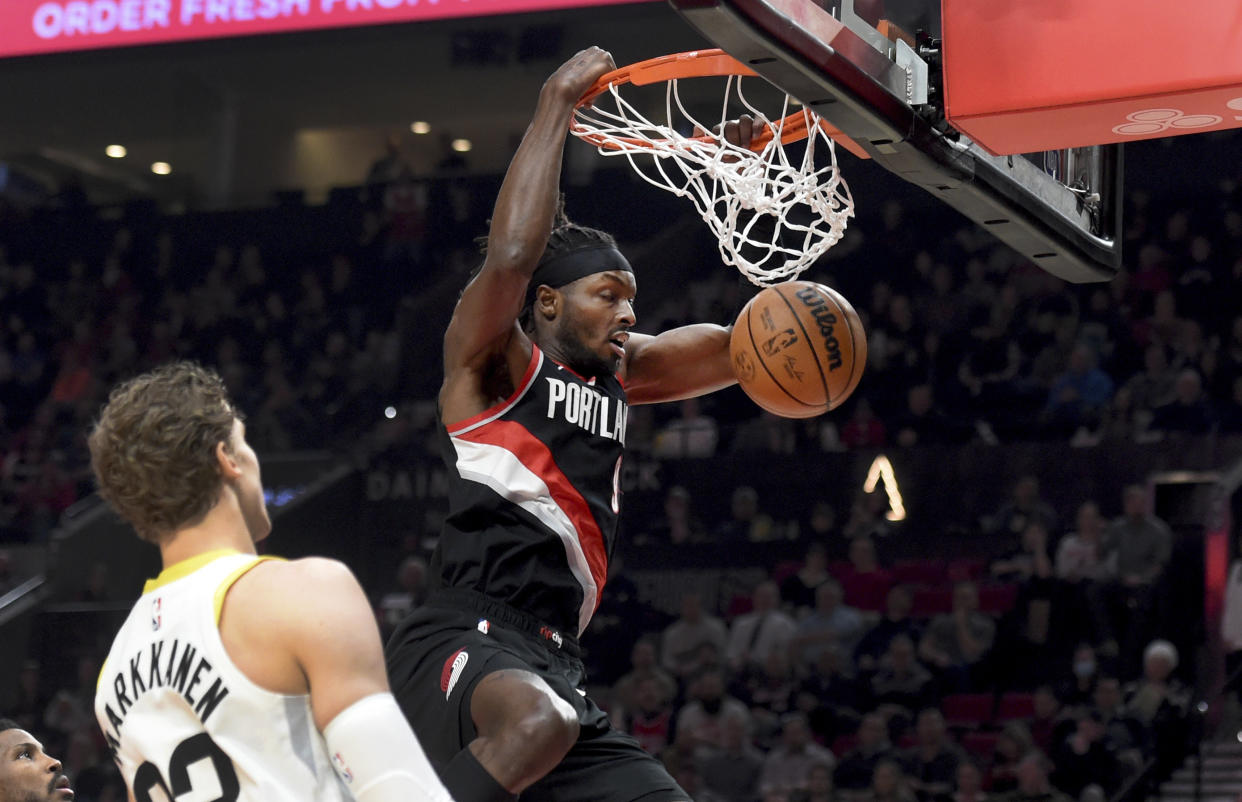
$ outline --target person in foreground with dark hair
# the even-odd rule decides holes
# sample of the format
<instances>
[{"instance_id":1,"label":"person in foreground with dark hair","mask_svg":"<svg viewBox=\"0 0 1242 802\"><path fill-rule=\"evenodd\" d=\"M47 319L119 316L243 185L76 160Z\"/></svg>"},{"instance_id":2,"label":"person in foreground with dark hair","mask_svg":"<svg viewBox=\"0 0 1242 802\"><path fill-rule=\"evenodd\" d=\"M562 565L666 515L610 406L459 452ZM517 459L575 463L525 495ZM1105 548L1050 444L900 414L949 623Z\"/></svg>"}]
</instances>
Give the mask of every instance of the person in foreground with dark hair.
<instances>
[{"instance_id":1,"label":"person in foreground with dark hair","mask_svg":"<svg viewBox=\"0 0 1242 802\"><path fill-rule=\"evenodd\" d=\"M591 47L570 58L543 85L536 112L499 190L482 267L461 294L444 339L445 377L439 393L440 442L449 473L449 510L430 570L438 590L398 628L388 646L388 666L394 691L450 792L462 802L564 800L672 802L689 798L660 763L612 726L601 709L587 696L578 640L600 602L617 533L628 404L687 399L735 384L729 357L729 328L694 324L652 336L633 333L636 284L633 270L608 234L557 218L562 150L575 103L596 80L614 67L610 54ZM753 121L745 118L726 124L724 135L737 145L750 143Z\"/></svg>"},{"instance_id":2,"label":"person in foreground with dark hair","mask_svg":"<svg viewBox=\"0 0 1242 802\"><path fill-rule=\"evenodd\" d=\"M148 583L116 637L101 673L95 700L96 718L133 800L204 798L216 788L219 800L258 802L404 802L449 799L389 691L377 623L363 590L345 565L318 557L285 562L256 556L256 544L271 532L257 456L245 439L245 428L218 375L190 362L163 366L120 385L112 393L89 438L92 466L101 494L162 556L163 572Z\"/></svg>"},{"instance_id":3,"label":"person in foreground with dark hair","mask_svg":"<svg viewBox=\"0 0 1242 802\"><path fill-rule=\"evenodd\" d=\"M68 777L63 773L61 761L46 754L38 741L11 719L0 718L0 802L38 802L51 801L62 802L75 798Z\"/></svg>"}]
</instances>

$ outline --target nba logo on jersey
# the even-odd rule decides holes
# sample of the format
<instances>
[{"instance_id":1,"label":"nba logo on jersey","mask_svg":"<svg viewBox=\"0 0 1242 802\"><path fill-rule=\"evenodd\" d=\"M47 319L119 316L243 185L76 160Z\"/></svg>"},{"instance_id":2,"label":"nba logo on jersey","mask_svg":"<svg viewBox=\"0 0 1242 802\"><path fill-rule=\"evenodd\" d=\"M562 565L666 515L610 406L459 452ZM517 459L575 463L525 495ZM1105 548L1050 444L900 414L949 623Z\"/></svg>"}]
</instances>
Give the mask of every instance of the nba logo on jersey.
<instances>
[{"instance_id":1,"label":"nba logo on jersey","mask_svg":"<svg viewBox=\"0 0 1242 802\"><path fill-rule=\"evenodd\" d=\"M337 752L332 757L332 761L337 772L344 782L348 783L352 783L353 779L352 773L344 761L343 757Z\"/></svg>"},{"instance_id":2,"label":"nba logo on jersey","mask_svg":"<svg viewBox=\"0 0 1242 802\"><path fill-rule=\"evenodd\" d=\"M153 631L157 631L161 628L162 620L161 615L162 597L157 597L152 600L151 622Z\"/></svg>"},{"instance_id":3,"label":"nba logo on jersey","mask_svg":"<svg viewBox=\"0 0 1242 802\"><path fill-rule=\"evenodd\" d=\"M483 634L488 634L490 629L490 622L486 619L479 619L477 626L478 631Z\"/></svg>"}]
</instances>

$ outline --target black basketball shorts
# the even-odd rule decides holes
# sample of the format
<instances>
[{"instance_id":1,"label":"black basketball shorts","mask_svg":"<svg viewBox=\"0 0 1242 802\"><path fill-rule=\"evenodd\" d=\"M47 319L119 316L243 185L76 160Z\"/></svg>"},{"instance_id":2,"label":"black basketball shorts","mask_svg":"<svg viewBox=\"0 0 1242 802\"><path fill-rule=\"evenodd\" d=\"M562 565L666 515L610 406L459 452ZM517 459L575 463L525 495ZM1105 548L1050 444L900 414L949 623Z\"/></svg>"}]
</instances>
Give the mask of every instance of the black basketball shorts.
<instances>
[{"instance_id":1,"label":"black basketball shorts","mask_svg":"<svg viewBox=\"0 0 1242 802\"><path fill-rule=\"evenodd\" d=\"M584 669L575 642L522 612L479 594L458 589L435 592L426 604L410 615L396 630L386 648L387 667L393 693L437 771L478 735L469 712L473 690L487 674L513 668L537 674L578 713L580 739L554 770L520 794L521 802L670 802L689 799L660 762L643 750L633 738L614 729L603 711L585 695Z\"/></svg>"}]
</instances>

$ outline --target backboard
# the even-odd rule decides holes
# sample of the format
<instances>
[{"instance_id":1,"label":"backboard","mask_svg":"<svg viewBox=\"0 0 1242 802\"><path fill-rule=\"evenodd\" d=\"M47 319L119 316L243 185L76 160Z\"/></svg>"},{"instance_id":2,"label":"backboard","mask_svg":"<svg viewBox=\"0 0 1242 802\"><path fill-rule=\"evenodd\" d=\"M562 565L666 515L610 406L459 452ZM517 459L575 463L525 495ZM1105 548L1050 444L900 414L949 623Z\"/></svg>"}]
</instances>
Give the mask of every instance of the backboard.
<instances>
[{"instance_id":1,"label":"backboard","mask_svg":"<svg viewBox=\"0 0 1242 802\"><path fill-rule=\"evenodd\" d=\"M883 12L884 0L849 0L825 0L823 8L810 0L668 0L681 16L704 36L811 109L860 146L872 160L904 180L921 187L983 227L1046 271L1072 282L1105 281L1119 268L1123 169L1121 144L1077 147L1038 154L996 155L966 136L945 118L941 43L928 32L908 33L886 19L864 19L859 13ZM890 6L921 6L924 19L939 11L937 0L888 0Z\"/></svg>"}]
</instances>

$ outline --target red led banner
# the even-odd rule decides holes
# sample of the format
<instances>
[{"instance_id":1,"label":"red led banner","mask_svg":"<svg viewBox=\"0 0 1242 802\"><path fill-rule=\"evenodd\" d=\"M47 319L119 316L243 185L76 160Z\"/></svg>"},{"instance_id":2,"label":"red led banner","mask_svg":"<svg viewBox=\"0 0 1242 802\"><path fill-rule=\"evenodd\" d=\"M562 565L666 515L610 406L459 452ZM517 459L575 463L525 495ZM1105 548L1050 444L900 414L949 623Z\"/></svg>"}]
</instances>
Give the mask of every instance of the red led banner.
<instances>
[{"instance_id":1,"label":"red led banner","mask_svg":"<svg viewBox=\"0 0 1242 802\"><path fill-rule=\"evenodd\" d=\"M207 38L287 32L314 29L403 22L452 17L493 15L630 2L634 0L0 0L0 57L147 44Z\"/></svg>"}]
</instances>

